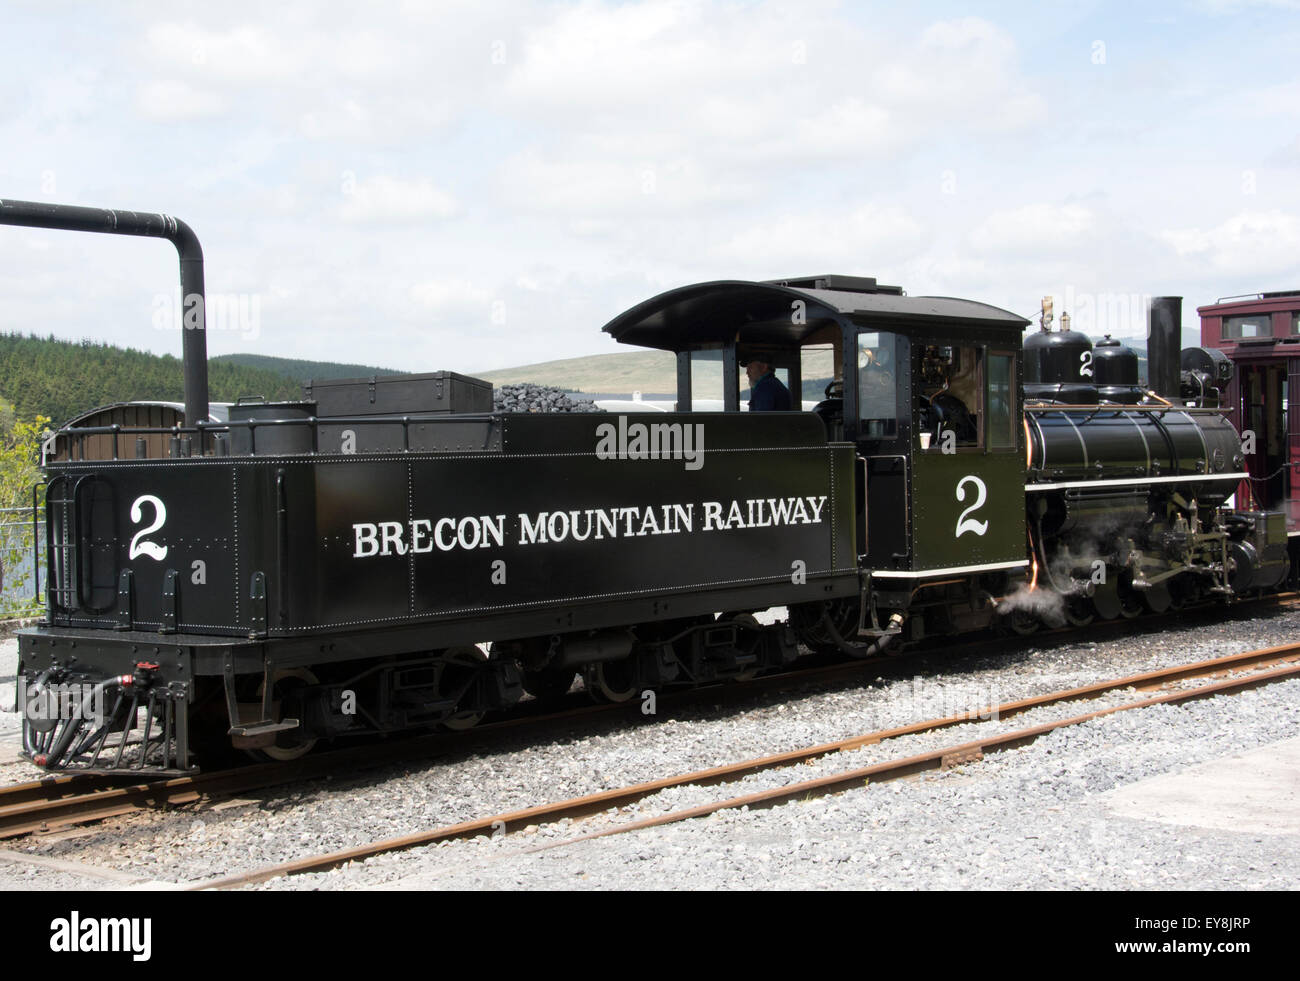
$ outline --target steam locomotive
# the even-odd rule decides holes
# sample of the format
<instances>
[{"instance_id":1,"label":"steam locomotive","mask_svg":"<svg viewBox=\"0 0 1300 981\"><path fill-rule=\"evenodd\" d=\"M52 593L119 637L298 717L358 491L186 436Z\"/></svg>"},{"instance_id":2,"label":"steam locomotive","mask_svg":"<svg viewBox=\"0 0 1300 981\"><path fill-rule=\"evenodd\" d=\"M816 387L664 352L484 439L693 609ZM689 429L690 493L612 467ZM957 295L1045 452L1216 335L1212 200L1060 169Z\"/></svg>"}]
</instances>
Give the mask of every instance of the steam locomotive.
<instances>
[{"instance_id":1,"label":"steam locomotive","mask_svg":"<svg viewBox=\"0 0 1300 981\"><path fill-rule=\"evenodd\" d=\"M1027 319L973 300L911 296L867 277L823 276L767 282L717 281L670 290L622 313L603 328L618 342L675 352L678 411L541 416L492 412L490 385L450 373L316 383L296 403L241 402L216 418L207 397L201 248L186 224L168 216L0 201L0 223L170 238L178 246L186 307L184 416L171 425L140 425L101 416L53 433L44 450L45 621L19 635L26 756L45 768L180 773L229 746L272 759L294 759L324 740L424 727L463 728L529 694L543 698L568 690L578 674L593 695L618 702L658 687L746 677L793 661L803 645L863 658L904 640L1002 625L1024 633L1045 620L1079 623L1276 588L1291 568L1282 513L1233 509L1228 498L1243 476L1240 438L1215 405L1223 364L1196 349L1180 371L1176 310L1162 298L1153 308L1152 395L1138 388L1133 354L1049 326L1021 343ZM816 358L829 359L833 378L810 411L740 412L739 365L754 358L771 364L794 394ZM692 412L693 389L721 387L721 412ZM753 614L782 606L789 617L764 625Z\"/></svg>"}]
</instances>

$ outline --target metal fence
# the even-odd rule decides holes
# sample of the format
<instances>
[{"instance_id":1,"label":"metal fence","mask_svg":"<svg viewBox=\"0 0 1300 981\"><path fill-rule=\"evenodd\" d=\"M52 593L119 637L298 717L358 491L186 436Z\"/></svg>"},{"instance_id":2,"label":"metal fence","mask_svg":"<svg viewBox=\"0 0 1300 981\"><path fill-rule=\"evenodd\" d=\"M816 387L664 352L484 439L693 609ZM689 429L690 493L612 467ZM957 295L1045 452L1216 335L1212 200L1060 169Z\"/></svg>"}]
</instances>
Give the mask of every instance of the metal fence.
<instances>
[{"instance_id":1,"label":"metal fence","mask_svg":"<svg viewBox=\"0 0 1300 981\"><path fill-rule=\"evenodd\" d=\"M42 507L37 513L34 527L32 507L0 508L0 618L4 619L32 615L40 611L41 603L37 591L38 578L43 579L45 554L43 535L37 532L43 528L44 515Z\"/></svg>"}]
</instances>

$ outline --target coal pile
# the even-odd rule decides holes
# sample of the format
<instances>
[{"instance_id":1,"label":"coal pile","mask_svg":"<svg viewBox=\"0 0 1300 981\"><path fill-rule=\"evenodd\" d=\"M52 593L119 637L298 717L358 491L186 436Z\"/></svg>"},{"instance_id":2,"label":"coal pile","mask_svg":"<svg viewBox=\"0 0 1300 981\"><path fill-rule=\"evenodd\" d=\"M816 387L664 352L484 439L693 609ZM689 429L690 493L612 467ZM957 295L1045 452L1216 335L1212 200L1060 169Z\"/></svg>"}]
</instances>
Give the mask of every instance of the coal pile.
<instances>
[{"instance_id":1,"label":"coal pile","mask_svg":"<svg viewBox=\"0 0 1300 981\"><path fill-rule=\"evenodd\" d=\"M495 412L557 412L578 413L603 411L588 398L570 393L556 387L538 385L530 383L495 386L493 394Z\"/></svg>"}]
</instances>

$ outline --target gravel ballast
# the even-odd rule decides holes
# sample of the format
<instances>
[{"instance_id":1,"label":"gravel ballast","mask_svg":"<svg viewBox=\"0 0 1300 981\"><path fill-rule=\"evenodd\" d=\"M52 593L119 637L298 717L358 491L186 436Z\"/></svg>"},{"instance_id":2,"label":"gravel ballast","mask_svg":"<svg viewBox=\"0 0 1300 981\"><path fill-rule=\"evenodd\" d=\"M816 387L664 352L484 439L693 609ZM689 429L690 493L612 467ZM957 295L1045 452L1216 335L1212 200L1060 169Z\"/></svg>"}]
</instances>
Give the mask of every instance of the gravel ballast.
<instances>
[{"instance_id":1,"label":"gravel ballast","mask_svg":"<svg viewBox=\"0 0 1300 981\"><path fill-rule=\"evenodd\" d=\"M459 842L385 856L332 873L275 880L259 888L722 888L726 887L859 888L1293 888L1300 868L1300 842L1288 835L1247 835L1174 826L1109 814L1104 795L1110 789L1206 760L1234 755L1300 733L1300 683L1292 681L1251 692L1178 706L1123 713L1052 734L1031 746L949 771L752 813L727 812L705 819L525 854L526 848L600 827L603 819L498 838ZM730 694L727 706L665 707L658 720L596 724L536 746L501 741L458 758L280 790L256 803L199 812L148 814L68 841L18 843L41 853L130 871L148 879L179 881L211 877L555 800L826 741L1126 674L1289 642L1300 625L1300 614L1279 611L1092 644L1007 640L999 657L927 658L918 677L886 681L867 671L860 681L765 697ZM886 743L718 788L674 788L640 804L635 816L644 816L963 741L974 736L965 727ZM25 873L0 865L0 887L38 885L54 871ZM1083 710L1067 706L1004 720L1008 729Z\"/></svg>"}]
</instances>

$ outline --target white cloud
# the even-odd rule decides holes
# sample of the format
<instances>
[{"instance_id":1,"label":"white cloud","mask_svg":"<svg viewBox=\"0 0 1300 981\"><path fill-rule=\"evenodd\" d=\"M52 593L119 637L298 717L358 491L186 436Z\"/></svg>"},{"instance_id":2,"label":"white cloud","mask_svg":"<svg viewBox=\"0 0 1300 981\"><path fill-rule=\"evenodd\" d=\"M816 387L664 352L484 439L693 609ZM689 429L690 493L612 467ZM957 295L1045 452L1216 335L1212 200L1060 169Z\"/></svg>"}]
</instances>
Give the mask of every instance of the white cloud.
<instances>
[{"instance_id":1,"label":"white cloud","mask_svg":"<svg viewBox=\"0 0 1300 981\"><path fill-rule=\"evenodd\" d=\"M784 213L768 221L749 223L708 251L711 260L755 271L761 276L802 275L829 272L875 275L887 266L893 268L928 242L928 232L921 223L897 206L866 204L850 210Z\"/></svg>"},{"instance_id":2,"label":"white cloud","mask_svg":"<svg viewBox=\"0 0 1300 981\"><path fill-rule=\"evenodd\" d=\"M945 51L958 51L975 49L992 54L1005 55L1014 49L1014 44L1006 33L987 21L972 15L963 18L935 23L924 31L921 38L922 46Z\"/></svg>"},{"instance_id":3,"label":"white cloud","mask_svg":"<svg viewBox=\"0 0 1300 981\"><path fill-rule=\"evenodd\" d=\"M1241 110L1256 116L1300 116L1300 81L1291 81L1281 84L1254 89L1245 93L1239 93L1234 100Z\"/></svg>"},{"instance_id":4,"label":"white cloud","mask_svg":"<svg viewBox=\"0 0 1300 981\"><path fill-rule=\"evenodd\" d=\"M530 149L506 161L499 172L499 185L503 196L521 209L566 212L585 220L606 220L612 215L634 213L654 215L751 200L756 189L749 179L727 179L693 159L643 160L564 151L558 148L545 154Z\"/></svg>"},{"instance_id":5,"label":"white cloud","mask_svg":"<svg viewBox=\"0 0 1300 981\"><path fill-rule=\"evenodd\" d=\"M499 110L547 129L501 169L502 185L537 206L561 210L582 205L577 187L589 190L583 200L589 208L629 208L629 194L646 162L659 170L663 185L673 184L670 168L683 177L676 200L668 193L658 199L659 207L760 199L785 175L905 152L926 144L940 131L948 143L973 130L1017 131L1043 118L1045 102L1019 74L1017 46L1007 33L976 17L934 24L909 41L847 25L837 11L820 6L795 11L777 4L731 7L692 2L606 5L588 1L559 11L530 35L497 95Z\"/></svg>"},{"instance_id":6,"label":"white cloud","mask_svg":"<svg viewBox=\"0 0 1300 981\"><path fill-rule=\"evenodd\" d=\"M146 117L165 122L185 121L218 115L227 110L227 101L211 91L199 91L186 82L174 79L150 80L137 89L137 106Z\"/></svg>"},{"instance_id":7,"label":"white cloud","mask_svg":"<svg viewBox=\"0 0 1300 981\"><path fill-rule=\"evenodd\" d=\"M1217 14L1235 14L1245 9L1256 8L1291 10L1300 9L1300 0L1199 0L1199 6Z\"/></svg>"},{"instance_id":8,"label":"white cloud","mask_svg":"<svg viewBox=\"0 0 1300 981\"><path fill-rule=\"evenodd\" d=\"M992 213L972 231L969 237L972 245L978 249L1020 254L1068 250L1095 230L1097 223L1095 214L1087 208L1077 204L1058 206L1040 203Z\"/></svg>"},{"instance_id":9,"label":"white cloud","mask_svg":"<svg viewBox=\"0 0 1300 981\"><path fill-rule=\"evenodd\" d=\"M1237 21L1184 12L1162 61L1148 61L1110 26L1112 64L1094 68L1073 14L936 18L923 6L864 9L843 2L566 0L556 3L384 0L373 3L141 0L123 8L86 7L74 32L59 5L23 7L23 36L0 83L0 185L15 197L170 211L187 219L204 241L211 290L263 295L261 353L355 360L359 342L375 364L452 368L544 360L605 349L598 327L625 306L682 282L836 271L877 276L913 292L963 295L1024 311L1049 292L1226 294L1285 282L1294 271L1300 198L1293 127L1264 125L1292 120L1299 104L1284 17L1261 4ZM140 340L125 328L176 275L171 246L42 234L42 253L0 228L6 280L0 326L82 336L89 308L108 337ZM1251 44L1223 44L1221 31L1255 33ZM85 268L97 273L84 292L57 286L82 281ZM174 338L145 336L155 349L174 352ZM1254 196L1243 197L1242 171L1252 171ZM508 321L492 321L492 304L505 303ZM213 335L214 350L240 339Z\"/></svg>"},{"instance_id":10,"label":"white cloud","mask_svg":"<svg viewBox=\"0 0 1300 981\"><path fill-rule=\"evenodd\" d=\"M1242 212L1211 228L1194 228L1162 231L1159 236L1181 257L1201 260L1216 270L1229 273L1267 275L1295 271L1296 256L1300 249L1300 219L1275 209L1264 212Z\"/></svg>"},{"instance_id":11,"label":"white cloud","mask_svg":"<svg viewBox=\"0 0 1300 981\"><path fill-rule=\"evenodd\" d=\"M450 218L458 212L458 204L453 196L437 187L428 179L405 180L385 175L376 176L356 182L354 188L345 175L344 200L339 210L340 217L349 222L378 222L387 223L418 222Z\"/></svg>"},{"instance_id":12,"label":"white cloud","mask_svg":"<svg viewBox=\"0 0 1300 981\"><path fill-rule=\"evenodd\" d=\"M494 297L492 292L466 279L430 279L415 284L410 287L410 297L424 312L433 314L435 318L451 314L472 314L487 321Z\"/></svg>"},{"instance_id":13,"label":"white cloud","mask_svg":"<svg viewBox=\"0 0 1300 981\"><path fill-rule=\"evenodd\" d=\"M313 59L311 36L299 34L296 43L278 37L265 26L239 25L223 30L215 30L193 23L164 23L148 28L144 41L146 49L154 59L175 69L179 68L206 79L244 84L262 83L301 75Z\"/></svg>"}]
</instances>

